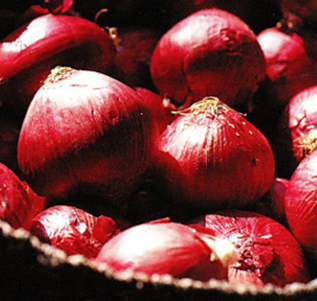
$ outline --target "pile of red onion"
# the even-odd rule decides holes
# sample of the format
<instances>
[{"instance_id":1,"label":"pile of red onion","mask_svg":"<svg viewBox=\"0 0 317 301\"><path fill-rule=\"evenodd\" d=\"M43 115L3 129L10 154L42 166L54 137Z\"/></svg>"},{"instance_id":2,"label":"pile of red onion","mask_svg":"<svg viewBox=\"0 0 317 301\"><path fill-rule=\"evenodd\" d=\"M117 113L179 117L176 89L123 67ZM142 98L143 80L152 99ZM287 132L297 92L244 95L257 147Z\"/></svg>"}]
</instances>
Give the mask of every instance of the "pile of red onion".
<instances>
[{"instance_id":1,"label":"pile of red onion","mask_svg":"<svg viewBox=\"0 0 317 301\"><path fill-rule=\"evenodd\" d=\"M213 0L182 1L183 11L176 11L180 1L152 1L152 9L146 0L105 1L88 2L79 0L29 1L19 8L15 1L0 9L0 16L7 14L12 24L3 27L3 38L0 42L0 217L14 230L21 228L67 256L78 256L100 270L110 271L114 275L143 275L145 280L168 275L169 279L187 279L207 282L214 278L234 287L283 287L295 283L305 284L316 277L317 251L316 218L317 136L316 126L317 70L314 31L315 2L265 0L274 16L257 20L250 12L261 7L256 1L246 0L242 2Z\"/></svg>"}]
</instances>

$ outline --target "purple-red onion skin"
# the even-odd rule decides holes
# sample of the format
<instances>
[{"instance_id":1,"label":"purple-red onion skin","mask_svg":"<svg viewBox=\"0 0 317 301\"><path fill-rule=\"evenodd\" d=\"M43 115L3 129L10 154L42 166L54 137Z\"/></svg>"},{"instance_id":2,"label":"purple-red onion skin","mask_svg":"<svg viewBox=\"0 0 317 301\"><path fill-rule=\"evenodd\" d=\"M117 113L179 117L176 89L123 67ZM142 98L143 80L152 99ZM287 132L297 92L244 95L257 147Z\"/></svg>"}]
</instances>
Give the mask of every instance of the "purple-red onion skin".
<instances>
[{"instance_id":1,"label":"purple-red onion skin","mask_svg":"<svg viewBox=\"0 0 317 301\"><path fill-rule=\"evenodd\" d=\"M55 247L62 249L68 255L80 254L88 258L95 258L105 243L106 243L115 235L119 232L116 223L110 217L104 216L96 217L76 207L64 205L60 205L46 209L40 213L33 219L32 224L31 233L43 241L49 243Z\"/></svg>"},{"instance_id":2,"label":"purple-red onion skin","mask_svg":"<svg viewBox=\"0 0 317 301\"><path fill-rule=\"evenodd\" d=\"M259 33L257 38L264 55L266 63L266 74L270 80L266 85L266 89L270 92L267 93L275 100L277 106L286 106L292 97L304 89L317 83L317 66L313 59L309 55L306 43L302 36L301 36L295 32L286 32L277 27L272 27L266 29Z\"/></svg>"},{"instance_id":3,"label":"purple-red onion skin","mask_svg":"<svg viewBox=\"0 0 317 301\"><path fill-rule=\"evenodd\" d=\"M153 81L161 95L171 98L178 105L188 105L208 95L216 96L229 105L235 107L246 104L258 88L259 82L263 80L265 75L265 63L263 54L252 30L238 17L223 10L212 8L196 12L176 24L161 37L154 50L151 61L150 68Z\"/></svg>"},{"instance_id":4,"label":"purple-red onion skin","mask_svg":"<svg viewBox=\"0 0 317 301\"><path fill-rule=\"evenodd\" d=\"M67 66L74 68L92 70L100 72L110 72L112 66L115 53L114 45L112 40L105 30L99 27L94 23L79 17L64 15L45 14L20 27L0 42L0 55L1 59L0 72L0 85L1 101L2 105L22 116L34 95L50 72L51 69L58 65Z\"/></svg>"},{"instance_id":5,"label":"purple-red onion skin","mask_svg":"<svg viewBox=\"0 0 317 301\"><path fill-rule=\"evenodd\" d=\"M70 69L62 79L47 83L39 89L32 101L26 115L22 126L18 143L18 161L21 171L32 188L41 195L57 197L66 195L76 191L80 188L89 193L98 192L112 200L124 198L137 188L138 184L151 162L158 133L156 123L138 95L133 89L106 75L92 71Z\"/></svg>"},{"instance_id":6,"label":"purple-red onion skin","mask_svg":"<svg viewBox=\"0 0 317 301\"><path fill-rule=\"evenodd\" d=\"M144 103L149 109L155 117L157 121L160 133L161 132L163 132L167 127L167 125L171 123L175 118L175 114L173 114L173 107L168 100L163 97L160 95L146 88L138 87L136 87L135 90L140 97L144 100Z\"/></svg>"},{"instance_id":7,"label":"purple-red onion skin","mask_svg":"<svg viewBox=\"0 0 317 301\"><path fill-rule=\"evenodd\" d=\"M285 196L287 188L289 183L289 179L282 178L278 177L275 177L271 187L267 193L263 196L259 202L256 202L254 210L259 213L270 217L284 225L286 225L285 204Z\"/></svg>"},{"instance_id":8,"label":"purple-red onion skin","mask_svg":"<svg viewBox=\"0 0 317 301\"><path fill-rule=\"evenodd\" d=\"M301 161L291 177L285 197L285 210L288 223L293 234L305 250L315 258L317 254L317 233L316 229L317 207L317 187L316 180L317 170L316 166L317 162L317 152L314 151Z\"/></svg>"},{"instance_id":9,"label":"purple-red onion skin","mask_svg":"<svg viewBox=\"0 0 317 301\"><path fill-rule=\"evenodd\" d=\"M206 232L219 238L228 239L237 249L238 254L237 259L229 268L228 273L228 281L232 283L245 285L250 284L263 286L269 283L278 286L283 287L294 282L308 282L310 279L307 263L300 245L293 236L284 226L272 219L263 215L244 211L234 210L228 210L218 212L199 217L193 222L193 228L197 224L206 228Z\"/></svg>"},{"instance_id":10,"label":"purple-red onion skin","mask_svg":"<svg viewBox=\"0 0 317 301\"><path fill-rule=\"evenodd\" d=\"M206 210L219 209L229 206L235 208L240 208L251 206L267 192L273 182L275 169L273 153L268 141L260 131L236 111L228 107L220 110L215 115L208 109L200 111L185 112L177 117L160 136L157 169L162 179L162 189L174 199L181 203Z\"/></svg>"},{"instance_id":11,"label":"purple-red onion skin","mask_svg":"<svg viewBox=\"0 0 317 301\"><path fill-rule=\"evenodd\" d=\"M32 214L31 206L32 207L31 201L28 197L23 185L17 175L6 166L0 162L0 219L5 221L9 224L14 228L22 228Z\"/></svg>"},{"instance_id":12,"label":"purple-red onion skin","mask_svg":"<svg viewBox=\"0 0 317 301\"><path fill-rule=\"evenodd\" d=\"M222 267L219 261L210 262L211 250L191 228L182 224L171 222L157 223L147 223L134 226L120 233L109 241L101 250L96 259L97 262L106 264L112 271L117 272L130 271L136 273L144 273L150 276L154 274L168 274L179 278L196 276L198 280L207 280L214 277L224 278L226 274L226 268ZM203 269L210 266L208 270Z\"/></svg>"}]
</instances>

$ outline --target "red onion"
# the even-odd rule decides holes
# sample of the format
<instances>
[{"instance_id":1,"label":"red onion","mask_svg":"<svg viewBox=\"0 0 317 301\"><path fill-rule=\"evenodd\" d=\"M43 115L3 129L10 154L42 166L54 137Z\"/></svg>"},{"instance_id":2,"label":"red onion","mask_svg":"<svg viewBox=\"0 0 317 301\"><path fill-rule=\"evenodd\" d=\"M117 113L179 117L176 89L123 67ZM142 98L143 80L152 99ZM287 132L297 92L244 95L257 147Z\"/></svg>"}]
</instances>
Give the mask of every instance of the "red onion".
<instances>
[{"instance_id":1,"label":"red onion","mask_svg":"<svg viewBox=\"0 0 317 301\"><path fill-rule=\"evenodd\" d=\"M23 116L28 105L34 95L50 72L51 69L58 65L64 65L80 69L87 69L101 72L105 72L109 71L112 65L114 56L114 50L113 41L105 31L92 22L79 17L47 14L36 18L29 23L19 28L3 40L0 44L0 56L2 59L0 67L0 92L2 96L1 101L4 106L18 114Z\"/></svg>"},{"instance_id":2,"label":"red onion","mask_svg":"<svg viewBox=\"0 0 317 301\"><path fill-rule=\"evenodd\" d=\"M286 32L276 27L264 29L258 36L258 41L264 54L266 62L266 73L270 81L266 83L266 88L268 91L268 97L274 99L276 106L285 106L295 94L308 87L317 84L317 66L313 59L308 53L306 46L306 41L300 35L295 32Z\"/></svg>"},{"instance_id":3,"label":"red onion","mask_svg":"<svg viewBox=\"0 0 317 301\"><path fill-rule=\"evenodd\" d=\"M111 200L124 198L136 189L144 174L151 162L157 135L157 131L154 120L135 91L131 88L108 76L97 72L84 70L76 70L65 67L58 67L53 70L43 86L39 89L32 101L26 115L22 126L18 143L18 161L21 171L32 188L40 195L58 197L65 196L82 190L91 193L99 193Z\"/></svg>"},{"instance_id":4,"label":"red onion","mask_svg":"<svg viewBox=\"0 0 317 301\"><path fill-rule=\"evenodd\" d=\"M116 78L130 86L134 87L139 86L141 87L152 88L152 83L149 66L152 53L160 36L160 31L151 28L139 27L129 27L122 27L118 28L118 44L115 59L115 66Z\"/></svg>"},{"instance_id":5,"label":"red onion","mask_svg":"<svg viewBox=\"0 0 317 301\"><path fill-rule=\"evenodd\" d=\"M107 264L108 267L115 272L130 271L136 273L144 273L150 276L154 274L169 274L177 278L189 277L194 279L206 281L212 278L225 279L227 275L227 269L226 265L234 258L235 254L234 248L224 240L215 240L209 236L199 235L194 230L187 226L179 223L169 222L156 223L148 223L134 226L120 233L103 246L96 259L97 262ZM218 249L222 245L225 249Z\"/></svg>"},{"instance_id":6,"label":"red onion","mask_svg":"<svg viewBox=\"0 0 317 301\"><path fill-rule=\"evenodd\" d=\"M317 1L315 0L280 0L280 4L284 17L290 21L294 21L302 23L305 22L316 24L317 10Z\"/></svg>"},{"instance_id":7,"label":"red onion","mask_svg":"<svg viewBox=\"0 0 317 301\"><path fill-rule=\"evenodd\" d=\"M176 104L186 106L208 95L216 96L229 105L235 107L246 104L250 100L257 89L260 81L264 79L265 71L265 63L262 51L252 30L238 17L223 10L212 8L199 11L182 20L176 24L162 36L156 46L151 59L150 69L153 81L161 95L171 98Z\"/></svg>"},{"instance_id":8,"label":"red onion","mask_svg":"<svg viewBox=\"0 0 317 301\"><path fill-rule=\"evenodd\" d=\"M285 206L285 197L286 191L290 180L287 179L276 177L272 185L267 193L262 197L260 201L255 204L256 212L257 212L272 218L277 221L285 225L286 225Z\"/></svg>"},{"instance_id":9,"label":"red onion","mask_svg":"<svg viewBox=\"0 0 317 301\"><path fill-rule=\"evenodd\" d=\"M43 241L63 250L69 255L80 254L88 258L95 258L104 244L108 242L112 237L118 233L117 225L110 217L102 216L96 217L82 210L72 206L61 205L48 208L39 214L33 219L31 233L39 238Z\"/></svg>"},{"instance_id":10,"label":"red onion","mask_svg":"<svg viewBox=\"0 0 317 301\"><path fill-rule=\"evenodd\" d=\"M305 250L315 258L317 254L317 233L316 229L317 207L317 188L315 180L317 173L317 152L314 151L301 161L291 177L285 197L285 210L288 223L293 234Z\"/></svg>"},{"instance_id":11,"label":"red onion","mask_svg":"<svg viewBox=\"0 0 317 301\"><path fill-rule=\"evenodd\" d=\"M303 90L294 96L289 103L289 107L285 110L285 114L288 114L288 127L291 135L294 155L297 161L299 162L310 153L317 148L317 124L316 120L317 116L317 110L316 106L317 96L317 86L313 86Z\"/></svg>"},{"instance_id":12,"label":"red onion","mask_svg":"<svg viewBox=\"0 0 317 301\"><path fill-rule=\"evenodd\" d=\"M33 191L33 190L28 184L26 181L22 181L22 184L28 196L28 198L31 204L31 213L30 211L29 217L23 224L23 228L27 230L30 230L32 225L33 218L37 215L44 210L47 200L45 197L40 196Z\"/></svg>"},{"instance_id":13,"label":"red onion","mask_svg":"<svg viewBox=\"0 0 317 301\"><path fill-rule=\"evenodd\" d=\"M310 279L306 261L301 248L299 244L289 231L283 226L272 219L262 215L254 213L234 210L220 212L203 216L196 219L195 223L205 227L204 231L218 238L227 240L233 244L237 251L237 260L229 266L228 275L228 281L231 283L248 285L251 284L262 286L269 283L281 287L294 282L308 282ZM194 226L199 232L203 230Z\"/></svg>"},{"instance_id":14,"label":"red onion","mask_svg":"<svg viewBox=\"0 0 317 301\"><path fill-rule=\"evenodd\" d=\"M0 218L10 224L14 228L18 228L22 227L32 213L32 206L31 201L28 197L27 192L26 192L22 183L15 173L6 166L0 162Z\"/></svg>"},{"instance_id":15,"label":"red onion","mask_svg":"<svg viewBox=\"0 0 317 301\"><path fill-rule=\"evenodd\" d=\"M17 145L20 129L20 124L11 116L6 112L1 112L0 115L0 162L5 165L18 175L20 172L17 162Z\"/></svg>"},{"instance_id":16,"label":"red onion","mask_svg":"<svg viewBox=\"0 0 317 301\"><path fill-rule=\"evenodd\" d=\"M207 97L193 105L188 109L181 112L177 119L173 121L163 133L160 138L157 168L163 179L163 189L169 193L177 200L185 204L189 204L198 208L211 209L217 209L229 206L240 208L254 204L256 200L260 199L270 187L274 178L274 160L271 148L267 140L259 130L245 119L242 115L217 99L212 97Z\"/></svg>"},{"instance_id":17,"label":"red onion","mask_svg":"<svg viewBox=\"0 0 317 301\"><path fill-rule=\"evenodd\" d=\"M144 103L149 109L155 117L158 123L159 128L160 132L162 132L166 129L167 125L171 123L175 118L175 116L172 112L173 108L175 109L175 108L170 102L168 99L164 98L158 94L148 89L140 87L136 87L135 90L140 97L144 100Z\"/></svg>"}]
</instances>

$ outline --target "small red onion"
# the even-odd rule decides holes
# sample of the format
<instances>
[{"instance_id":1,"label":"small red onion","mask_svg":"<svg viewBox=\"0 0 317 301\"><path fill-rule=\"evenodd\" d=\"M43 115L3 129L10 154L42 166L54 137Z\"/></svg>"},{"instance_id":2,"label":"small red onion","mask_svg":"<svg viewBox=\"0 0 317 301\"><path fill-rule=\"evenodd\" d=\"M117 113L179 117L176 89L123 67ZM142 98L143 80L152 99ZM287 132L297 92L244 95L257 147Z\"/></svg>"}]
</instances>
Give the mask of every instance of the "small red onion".
<instances>
[{"instance_id":1,"label":"small red onion","mask_svg":"<svg viewBox=\"0 0 317 301\"><path fill-rule=\"evenodd\" d=\"M137 188L144 174L151 162L156 141L157 133L156 123L138 95L133 89L106 75L97 72L84 70L76 70L65 67L58 67L53 70L43 86L39 89L31 103L26 115L22 126L18 143L18 161L21 171L32 188L42 196L62 197L80 190L92 193L100 193L111 200L124 198Z\"/></svg>"},{"instance_id":2,"label":"small red onion","mask_svg":"<svg viewBox=\"0 0 317 301\"><path fill-rule=\"evenodd\" d=\"M135 87L139 86L149 88L153 87L150 71L150 60L155 47L161 34L159 31L152 28L138 27L121 27L117 29L118 40L118 44L116 48L116 54L114 59L115 69L115 77L124 83L130 86Z\"/></svg>"},{"instance_id":3,"label":"small red onion","mask_svg":"<svg viewBox=\"0 0 317 301\"><path fill-rule=\"evenodd\" d=\"M0 218L10 224L14 228L19 228L23 226L29 219L30 215L32 215L32 206L31 199L29 199L27 194L22 183L15 173L6 166L0 162Z\"/></svg>"},{"instance_id":4,"label":"small red onion","mask_svg":"<svg viewBox=\"0 0 317 301\"><path fill-rule=\"evenodd\" d=\"M306 41L300 35L295 32L286 32L276 26L271 28L268 28L259 33L257 38L265 57L266 63L266 74L271 81L266 82L266 89L269 91L268 94L270 98L274 99L276 106L285 106L295 94L308 87L317 83L317 66L312 57L309 56L306 46Z\"/></svg>"},{"instance_id":5,"label":"small red onion","mask_svg":"<svg viewBox=\"0 0 317 301\"><path fill-rule=\"evenodd\" d=\"M197 218L192 226L199 231L203 230L194 226L197 224L205 227L205 231L215 237L227 240L233 244L237 251L237 260L229 266L228 277L228 281L232 283L245 285L252 284L262 286L269 283L274 285L283 287L288 284L295 282L307 283L310 279L307 263L299 244L289 231L283 226L269 217L254 213L234 210L229 210L207 215Z\"/></svg>"},{"instance_id":6,"label":"small red onion","mask_svg":"<svg viewBox=\"0 0 317 301\"><path fill-rule=\"evenodd\" d=\"M248 25L236 16L226 11L214 8L197 11L176 24L162 36L156 46L152 56L150 67L151 75L154 83L161 95L171 98L176 104L186 106L208 95L216 96L226 103L233 107L245 105L250 100L257 89L259 82L263 80L265 75L265 64L264 57L255 35Z\"/></svg>"},{"instance_id":7,"label":"small red onion","mask_svg":"<svg viewBox=\"0 0 317 301\"><path fill-rule=\"evenodd\" d=\"M317 215L317 186L315 180L317 176L317 152L314 151L301 161L291 177L285 197L285 211L288 223L291 230L295 237L306 251L315 258L317 254L317 225L316 221Z\"/></svg>"},{"instance_id":8,"label":"small red onion","mask_svg":"<svg viewBox=\"0 0 317 301\"><path fill-rule=\"evenodd\" d=\"M174 199L184 204L206 209L220 209L228 206L238 208L249 206L262 197L270 187L274 178L274 160L271 148L267 140L260 131L237 112L214 97L206 97L201 101L194 104L189 108L180 113L177 119L172 122L160 137L157 169L162 178L162 190L172 195Z\"/></svg>"},{"instance_id":9,"label":"small red onion","mask_svg":"<svg viewBox=\"0 0 317 301\"><path fill-rule=\"evenodd\" d=\"M255 208L256 212L257 212L272 218L277 221L286 226L285 205L285 197L286 191L290 180L287 179L276 177L271 187L267 193L262 197L260 201L255 204Z\"/></svg>"},{"instance_id":10,"label":"small red onion","mask_svg":"<svg viewBox=\"0 0 317 301\"><path fill-rule=\"evenodd\" d=\"M303 90L292 98L289 104L289 106L285 113L288 113L288 125L290 132L292 140L293 148L294 155L297 161L299 162L310 153L317 148L317 109L316 105L317 97L317 87L316 85Z\"/></svg>"},{"instance_id":11,"label":"small red onion","mask_svg":"<svg viewBox=\"0 0 317 301\"><path fill-rule=\"evenodd\" d=\"M79 69L87 69L102 72L106 72L111 69L115 52L113 42L109 35L101 28L94 23L79 17L63 15L46 14L38 17L16 30L0 42L0 57L2 58L0 68L0 84L1 102L3 106L13 111L17 114L24 116L26 109L34 95L50 72L50 70L58 65L64 65Z\"/></svg>"},{"instance_id":12,"label":"small red onion","mask_svg":"<svg viewBox=\"0 0 317 301\"><path fill-rule=\"evenodd\" d=\"M95 258L104 244L108 242L111 238L119 232L116 223L110 217L104 216L96 217L78 208L71 206L61 205L48 208L41 212L33 219L32 224L31 233L39 238L39 239L65 251L67 255L71 255L80 254L88 258Z\"/></svg>"},{"instance_id":13,"label":"small red onion","mask_svg":"<svg viewBox=\"0 0 317 301\"><path fill-rule=\"evenodd\" d=\"M188 226L173 222L158 222L136 225L120 233L109 241L101 250L96 259L97 262L106 264L112 271L117 272L129 271L136 273L144 273L150 276L154 274L167 274L179 278L188 277L199 280L206 281L212 278L225 279L227 275L227 267L225 266L235 255L235 251L231 245L222 240L215 240L209 236L202 235L198 235L197 232ZM217 253L216 247L220 245L227 247Z\"/></svg>"}]
</instances>

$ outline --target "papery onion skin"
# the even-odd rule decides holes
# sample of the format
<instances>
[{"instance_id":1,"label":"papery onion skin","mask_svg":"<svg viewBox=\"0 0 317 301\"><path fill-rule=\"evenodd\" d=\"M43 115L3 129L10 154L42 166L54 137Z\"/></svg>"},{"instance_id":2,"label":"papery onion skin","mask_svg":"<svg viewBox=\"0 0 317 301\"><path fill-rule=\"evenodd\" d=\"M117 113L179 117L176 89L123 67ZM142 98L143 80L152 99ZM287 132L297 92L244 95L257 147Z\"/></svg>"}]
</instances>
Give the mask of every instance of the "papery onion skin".
<instances>
[{"instance_id":1,"label":"papery onion skin","mask_svg":"<svg viewBox=\"0 0 317 301\"><path fill-rule=\"evenodd\" d=\"M315 258L317 254L317 233L316 229L317 207L317 200L316 196L317 188L316 180L317 171L316 167L317 161L317 152L314 151L301 161L291 177L285 197L285 210L288 223L291 230L295 237L306 251Z\"/></svg>"},{"instance_id":2,"label":"papery onion skin","mask_svg":"<svg viewBox=\"0 0 317 301\"><path fill-rule=\"evenodd\" d=\"M285 107L293 96L304 89L317 83L317 66L312 57L309 55L306 43L303 37L294 31L286 31L278 27L270 27L272 28L267 28L258 34L257 39L260 45L264 55L266 63L266 74L270 81L267 81L266 86L269 96L276 102L276 107Z\"/></svg>"},{"instance_id":3,"label":"papery onion skin","mask_svg":"<svg viewBox=\"0 0 317 301\"><path fill-rule=\"evenodd\" d=\"M168 274L174 277L191 277L200 280L208 280L211 278L225 279L227 268L224 268L218 260L210 261L211 250L201 238L189 227L182 224L171 222L157 223L147 223L134 226L120 233L108 242L101 250L96 259L97 262L106 264L110 270L117 272L130 271L136 273L144 273L150 276L156 274Z\"/></svg>"},{"instance_id":4,"label":"papery onion skin","mask_svg":"<svg viewBox=\"0 0 317 301\"><path fill-rule=\"evenodd\" d=\"M161 37L154 50L151 61L150 68L152 79L160 94L172 99L178 105L186 106L201 99L207 95L214 95L231 106L236 107L244 105L248 102L258 88L258 84L265 78L265 63L262 51L252 30L242 20L226 11L214 8L197 11L176 24Z\"/></svg>"},{"instance_id":5,"label":"papery onion skin","mask_svg":"<svg viewBox=\"0 0 317 301\"><path fill-rule=\"evenodd\" d=\"M36 236L44 242L49 243L55 247L62 249L68 255L80 254L88 258L95 258L104 244L108 242L110 238L119 233L116 223L110 217L104 216L96 217L76 207L64 205L51 207L46 209L40 213L33 219L32 224L31 233Z\"/></svg>"},{"instance_id":6,"label":"papery onion skin","mask_svg":"<svg viewBox=\"0 0 317 301\"><path fill-rule=\"evenodd\" d=\"M270 187L274 178L274 159L272 150L267 140L259 130L245 119L242 115L224 104L216 98L207 97L179 115L160 136L158 157L156 166L162 184L161 189L171 196L174 200L187 205L206 210L219 209L229 206L235 208L241 208L253 205Z\"/></svg>"},{"instance_id":7,"label":"papery onion skin","mask_svg":"<svg viewBox=\"0 0 317 301\"><path fill-rule=\"evenodd\" d=\"M229 283L246 285L250 284L259 286L263 286L269 283L281 287L294 282L300 282L305 283L309 281L310 277L306 260L300 245L289 231L283 226L271 218L255 213L237 210L228 210L205 215L197 218L193 221L192 225L195 229L195 223L206 228L206 232L219 238L228 239L233 245L237 247L238 257L237 261L229 267L228 276Z\"/></svg>"},{"instance_id":8,"label":"papery onion skin","mask_svg":"<svg viewBox=\"0 0 317 301\"><path fill-rule=\"evenodd\" d=\"M10 224L14 229L19 228L23 226L25 222L27 222L32 214L31 206L32 207L31 201L28 197L23 185L18 176L5 165L0 162L0 218Z\"/></svg>"},{"instance_id":9,"label":"papery onion skin","mask_svg":"<svg viewBox=\"0 0 317 301\"><path fill-rule=\"evenodd\" d=\"M112 39L105 31L94 23L79 17L64 15L45 14L45 15L38 17L16 30L0 42L0 55L1 59L0 72L0 84L1 102L3 106L15 112L16 114L24 116L26 109L34 95L50 72L51 69L58 65L64 65L79 69L83 69L92 70L100 72L109 72L112 67L115 51Z\"/></svg>"},{"instance_id":10,"label":"papery onion skin","mask_svg":"<svg viewBox=\"0 0 317 301\"><path fill-rule=\"evenodd\" d=\"M74 70L70 68L55 68L45 85L40 88L31 103L22 126L18 143L18 162L22 173L32 188L39 194L44 196L59 197L74 193L81 189L90 193L100 193L108 199L113 200L124 198L137 188L138 184L151 163L157 137L157 128L155 122L137 94L133 89L106 75L97 72L84 70Z\"/></svg>"}]
</instances>

